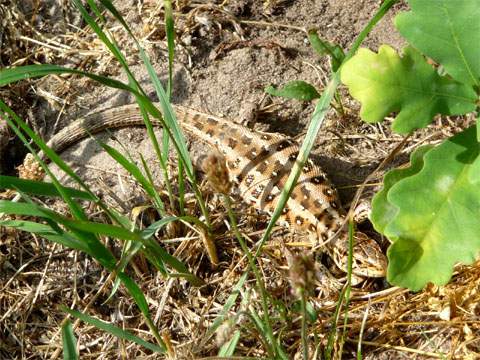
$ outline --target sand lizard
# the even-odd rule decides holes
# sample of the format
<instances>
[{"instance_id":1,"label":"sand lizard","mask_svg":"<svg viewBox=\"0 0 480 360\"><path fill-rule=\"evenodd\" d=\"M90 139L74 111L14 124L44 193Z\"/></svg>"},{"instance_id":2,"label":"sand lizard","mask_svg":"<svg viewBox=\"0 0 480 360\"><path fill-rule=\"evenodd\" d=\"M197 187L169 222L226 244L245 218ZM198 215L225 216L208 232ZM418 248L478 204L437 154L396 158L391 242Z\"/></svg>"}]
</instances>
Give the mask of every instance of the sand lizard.
<instances>
[{"instance_id":1,"label":"sand lizard","mask_svg":"<svg viewBox=\"0 0 480 360\"><path fill-rule=\"evenodd\" d=\"M194 138L214 147L225 156L229 170L238 187L243 200L260 210L272 213L277 203L280 192L298 155L299 146L296 142L280 134L253 131L248 128L224 118L209 115L180 106L174 106L176 116L183 130ZM337 193L330 183L325 174L317 165L309 161L304 168L282 214L281 221L295 229L299 229L314 235L320 242L325 241L336 234L344 222L345 213L339 203ZM118 107L95 113L78 119L51 138L48 144L53 150L59 152L81 139L106 129L144 125L143 119L136 104ZM386 268L386 259L377 243L362 233L357 233L353 259L353 274L364 277L384 277ZM344 271L347 267L348 241L344 230L337 239L328 245L328 251L337 266ZM158 121L151 120L155 125L159 125Z\"/></svg>"}]
</instances>

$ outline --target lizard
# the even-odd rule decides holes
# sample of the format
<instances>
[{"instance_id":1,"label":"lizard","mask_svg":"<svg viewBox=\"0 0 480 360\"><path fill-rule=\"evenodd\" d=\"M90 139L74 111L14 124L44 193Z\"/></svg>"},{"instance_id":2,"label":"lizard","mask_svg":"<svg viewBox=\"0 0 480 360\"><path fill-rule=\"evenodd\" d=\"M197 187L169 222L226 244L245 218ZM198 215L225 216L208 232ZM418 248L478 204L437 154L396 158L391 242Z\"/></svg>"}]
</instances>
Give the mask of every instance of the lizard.
<instances>
[{"instance_id":1,"label":"lizard","mask_svg":"<svg viewBox=\"0 0 480 360\"><path fill-rule=\"evenodd\" d=\"M272 214L279 200L279 195L296 160L300 145L295 141L281 134L256 131L226 118L207 114L174 104L174 112L181 127L188 135L214 148L225 157L230 175L237 185L243 200L257 209ZM327 252L340 270L347 272L348 244L348 234L340 229L345 221L345 213L340 204L337 192L320 167L310 160L305 165L301 174L282 213L280 222L296 231L306 232L321 243L326 243ZM54 135L46 144L58 153L80 140L92 134L109 129L144 125L144 121L137 104L131 104L100 111L77 119ZM356 232L353 256L353 274L360 277L384 277L387 264L385 256L377 242L360 232ZM160 121L152 119L152 123L157 126L161 125Z\"/></svg>"}]
</instances>

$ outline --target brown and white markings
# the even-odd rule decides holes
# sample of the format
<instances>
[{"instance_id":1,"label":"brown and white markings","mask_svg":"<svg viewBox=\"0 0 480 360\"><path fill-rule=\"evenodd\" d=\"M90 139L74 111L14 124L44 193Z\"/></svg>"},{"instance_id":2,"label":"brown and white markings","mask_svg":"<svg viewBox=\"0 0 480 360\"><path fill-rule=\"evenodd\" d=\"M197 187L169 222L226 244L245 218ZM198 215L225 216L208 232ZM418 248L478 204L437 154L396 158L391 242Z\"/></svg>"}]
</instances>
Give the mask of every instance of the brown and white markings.
<instances>
[{"instance_id":1,"label":"brown and white markings","mask_svg":"<svg viewBox=\"0 0 480 360\"><path fill-rule=\"evenodd\" d=\"M279 195L284 186L298 154L299 147L296 142L279 134L257 132L224 118L209 115L179 106L175 106L176 115L181 125L190 136L216 148L225 158L231 175L237 184L242 198L257 209L272 213L279 200ZM309 161L305 166L292 193L283 211L281 221L293 229L307 232L314 235L319 243L329 240L337 233L344 221L345 214L339 203L337 193L320 167ZM144 125L137 105L133 104L95 113L77 120L54 136L48 143L54 150L59 151L90 134L110 128ZM358 233L353 255L353 273L365 277L381 277L385 275L386 259L377 243L363 234ZM344 231L333 241L329 241L327 248L332 258L338 267L346 272L348 248L347 236Z\"/></svg>"},{"instance_id":2,"label":"brown and white markings","mask_svg":"<svg viewBox=\"0 0 480 360\"><path fill-rule=\"evenodd\" d=\"M216 148L225 156L231 175L237 184L242 198L254 207L272 214L278 202L280 193L283 188L298 155L299 145L294 141L279 134L256 132L229 120L204 114L188 109L177 107L177 116L184 129L194 137ZM320 243L334 237L344 222L345 214L339 202L337 193L320 167L308 160L301 174L281 217L282 222L293 229L313 233ZM356 275L366 277L384 277L386 268L386 259L378 244L364 234L357 232L354 250L353 271ZM344 232L328 246L329 252L337 266L346 271L347 267L348 249L347 234Z\"/></svg>"}]
</instances>

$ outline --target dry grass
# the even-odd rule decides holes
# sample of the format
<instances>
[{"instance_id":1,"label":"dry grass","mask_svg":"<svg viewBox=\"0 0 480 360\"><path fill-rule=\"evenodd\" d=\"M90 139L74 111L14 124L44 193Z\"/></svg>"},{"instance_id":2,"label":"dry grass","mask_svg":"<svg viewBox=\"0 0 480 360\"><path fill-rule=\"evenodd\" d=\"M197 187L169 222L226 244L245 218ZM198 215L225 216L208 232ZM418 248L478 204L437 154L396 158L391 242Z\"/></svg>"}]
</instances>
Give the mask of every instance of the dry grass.
<instances>
[{"instance_id":1,"label":"dry grass","mask_svg":"<svg viewBox=\"0 0 480 360\"><path fill-rule=\"evenodd\" d=\"M151 340L148 329L127 293L121 288L112 301L104 303L109 294L112 279L108 273L81 253L67 250L31 235L0 228L0 359L59 358L61 345L59 325L66 315L58 308L61 303L87 312ZM172 345L171 356L180 359L199 358L216 354L219 344L237 329L241 329L242 337L236 353L246 356L265 356L257 333L246 315L248 309L261 310L253 277L241 291L241 298L231 314L234 321L226 322L212 337L205 337L208 328L221 311L234 286L249 264L230 230L220 200L215 196L209 195L208 205L211 210L220 262L217 267L211 264L202 244L201 237L192 229L177 229L160 239L171 253L186 263L207 285L195 289L182 280L164 279L140 257L134 259L130 270L146 295L155 322ZM480 308L480 267L476 264L470 266L458 266L450 284L442 287L430 286L418 293L390 287L382 281L370 280L353 289L346 332L346 343L343 347L344 358L353 358L358 345L366 359L427 359L431 358L470 359L478 358L480 353ZM37 62L60 63L66 60L71 64L103 73L111 71L111 57L85 32L73 28L52 40L35 29L15 6L7 7L0 4L5 47L0 48L2 64L20 65ZM288 354L300 354L300 316L293 308L297 299L290 287L288 253L283 246L296 251L302 239L279 229L258 260L268 292L278 305L272 309L274 331L282 334ZM334 134L327 134L321 141L336 145L331 151L352 162L362 161L377 164L389 156L403 138L390 134L387 125L357 125L339 125ZM121 357L129 359L157 359L137 346L119 341L89 325L80 322L75 330L83 359L111 359ZM315 333L322 346L326 345L342 283L318 263L313 295L308 299L315 307L319 318L309 327L310 341ZM435 124L409 138L399 155L401 160L420 144L437 142L466 125L457 120L439 119ZM195 30L199 21L228 22L235 24L235 19L226 15L213 6L185 8L177 26L184 35ZM235 210L241 214L239 227L250 245L259 239L268 219L263 215L257 215L242 205ZM159 37L157 19L160 9L145 7L145 15L151 19L151 26L144 29L148 38ZM52 102L62 106L75 99L69 92L68 79L63 79L64 87L45 97L61 100ZM1 98L22 99L22 89L39 84L31 81L0 92ZM119 245L109 240L108 245L114 251L119 251ZM372 181L377 184L381 178L380 171ZM195 204L187 203L190 210L195 213ZM337 324L344 324L342 314Z\"/></svg>"}]
</instances>

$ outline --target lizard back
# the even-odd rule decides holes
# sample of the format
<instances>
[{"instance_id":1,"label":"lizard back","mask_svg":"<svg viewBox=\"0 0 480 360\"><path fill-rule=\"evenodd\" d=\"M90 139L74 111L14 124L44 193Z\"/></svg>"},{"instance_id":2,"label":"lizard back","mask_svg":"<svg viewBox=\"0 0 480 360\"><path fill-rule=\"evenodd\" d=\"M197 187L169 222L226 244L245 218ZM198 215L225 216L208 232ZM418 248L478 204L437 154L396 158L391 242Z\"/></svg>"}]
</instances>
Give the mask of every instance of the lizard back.
<instances>
[{"instance_id":1,"label":"lizard back","mask_svg":"<svg viewBox=\"0 0 480 360\"><path fill-rule=\"evenodd\" d=\"M233 179L237 184L242 198L256 208L272 214L278 202L279 197L298 155L299 145L294 141L279 134L258 132L224 118L209 115L176 106L176 111L178 119L185 131L195 138L200 140L215 148L225 156L230 173ZM326 174L316 165L309 160L305 165L296 185L283 211L282 220L293 228L310 231L316 233L320 226L323 240L327 239L336 232L343 221L343 212L339 203L337 193L328 180Z\"/></svg>"}]
</instances>

